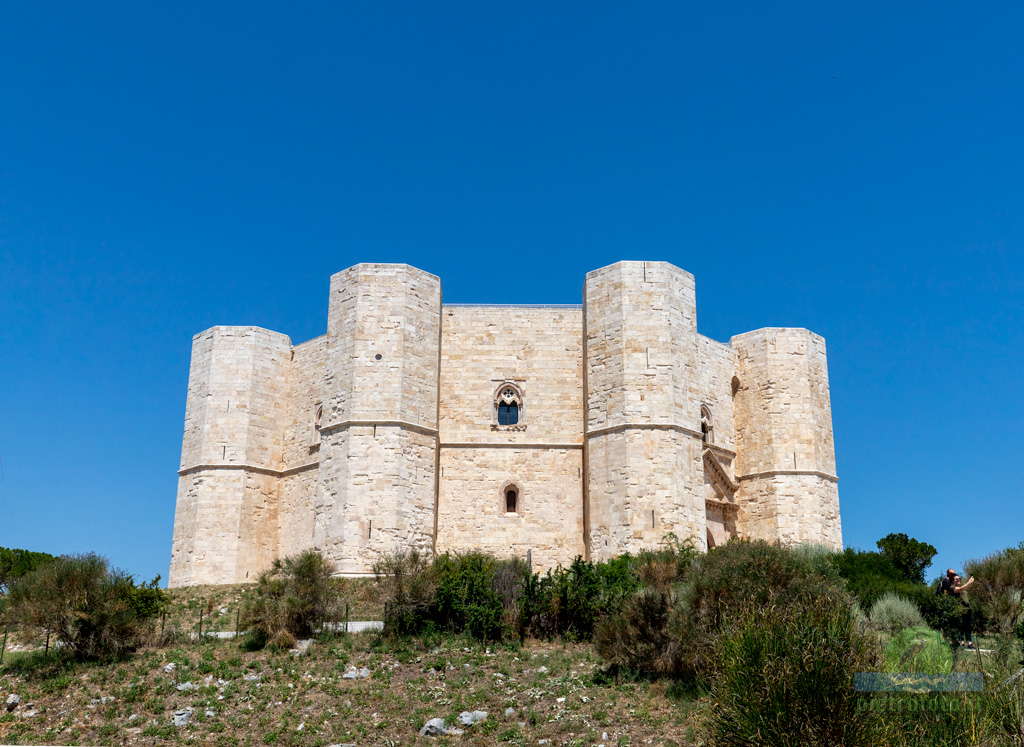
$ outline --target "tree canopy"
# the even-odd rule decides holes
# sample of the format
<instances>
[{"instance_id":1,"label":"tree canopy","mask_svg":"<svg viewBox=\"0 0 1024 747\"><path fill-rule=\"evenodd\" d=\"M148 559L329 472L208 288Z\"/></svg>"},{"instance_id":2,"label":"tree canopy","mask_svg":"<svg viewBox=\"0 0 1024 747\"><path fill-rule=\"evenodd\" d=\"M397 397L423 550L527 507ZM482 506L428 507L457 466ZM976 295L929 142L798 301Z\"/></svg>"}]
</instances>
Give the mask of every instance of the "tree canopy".
<instances>
[{"instance_id":1,"label":"tree canopy","mask_svg":"<svg viewBox=\"0 0 1024 747\"><path fill-rule=\"evenodd\" d=\"M877 545L882 554L889 559L907 580L919 583L924 583L924 571L930 565L937 551L934 546L911 537L904 533L891 533L877 541Z\"/></svg>"},{"instance_id":2,"label":"tree canopy","mask_svg":"<svg viewBox=\"0 0 1024 747\"><path fill-rule=\"evenodd\" d=\"M0 547L0 593L6 593L12 582L46 563L53 561L55 557L46 553L38 552L15 548Z\"/></svg>"}]
</instances>

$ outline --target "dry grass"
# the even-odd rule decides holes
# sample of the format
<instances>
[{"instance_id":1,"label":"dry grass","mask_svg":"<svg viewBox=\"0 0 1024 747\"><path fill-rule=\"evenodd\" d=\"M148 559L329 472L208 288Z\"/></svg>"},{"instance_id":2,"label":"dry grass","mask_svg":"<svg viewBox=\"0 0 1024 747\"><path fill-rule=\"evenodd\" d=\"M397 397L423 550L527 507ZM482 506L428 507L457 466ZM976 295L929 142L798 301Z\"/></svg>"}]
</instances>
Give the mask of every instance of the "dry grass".
<instances>
[{"instance_id":1,"label":"dry grass","mask_svg":"<svg viewBox=\"0 0 1024 747\"><path fill-rule=\"evenodd\" d=\"M246 652L234 641L210 641L185 647L145 650L118 664L39 667L25 673L0 672L0 689L20 694L23 704L12 714L0 716L0 743L93 744L280 744L284 745L456 743L469 744L535 744L542 738L553 744L694 744L693 704L666 697L666 682L610 682L600 675L600 664L589 645L531 643L523 647L487 647L459 637L386 644L374 633L315 641L304 658L268 651ZM490 716L460 737L419 738L418 730L430 717L445 717L451 724L462 710L487 710ZM180 728L170 725L174 710L194 708L192 723ZM369 679L351 680L341 677L350 665L370 668ZM181 692L175 686L187 681L199 687ZM170 661L177 665L173 673L163 671ZM24 717L30 703L36 715ZM515 715L503 715L508 707L516 708Z\"/></svg>"},{"instance_id":2,"label":"dry grass","mask_svg":"<svg viewBox=\"0 0 1024 747\"><path fill-rule=\"evenodd\" d=\"M158 620L156 625L168 631L187 634L197 632L201 616L204 631L234 631L236 623L236 614L242 606L245 595L255 588L255 584L231 585L197 586L169 590L171 600L165 620ZM349 620L382 620L383 610L374 580L366 578L339 578L331 580L349 609Z\"/></svg>"}]
</instances>

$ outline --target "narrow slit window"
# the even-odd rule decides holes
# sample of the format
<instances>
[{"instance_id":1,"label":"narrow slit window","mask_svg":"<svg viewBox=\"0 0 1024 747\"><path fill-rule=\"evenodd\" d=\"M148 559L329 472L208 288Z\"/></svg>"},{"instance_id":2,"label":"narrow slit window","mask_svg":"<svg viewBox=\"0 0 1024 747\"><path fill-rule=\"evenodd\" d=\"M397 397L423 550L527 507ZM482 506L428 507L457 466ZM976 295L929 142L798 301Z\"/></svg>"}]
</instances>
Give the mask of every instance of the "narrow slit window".
<instances>
[{"instance_id":1,"label":"narrow slit window","mask_svg":"<svg viewBox=\"0 0 1024 747\"><path fill-rule=\"evenodd\" d=\"M505 507L506 513L517 513L518 496L518 492L515 487L510 487L505 489Z\"/></svg>"}]
</instances>

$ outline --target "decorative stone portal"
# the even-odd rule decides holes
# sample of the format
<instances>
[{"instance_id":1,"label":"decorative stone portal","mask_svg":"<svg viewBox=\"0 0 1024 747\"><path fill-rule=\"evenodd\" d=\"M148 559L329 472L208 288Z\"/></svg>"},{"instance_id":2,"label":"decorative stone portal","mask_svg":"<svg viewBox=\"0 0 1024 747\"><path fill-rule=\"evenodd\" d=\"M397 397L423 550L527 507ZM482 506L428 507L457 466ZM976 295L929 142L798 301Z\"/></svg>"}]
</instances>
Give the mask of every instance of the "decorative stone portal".
<instances>
[{"instance_id":1,"label":"decorative stone portal","mask_svg":"<svg viewBox=\"0 0 1024 747\"><path fill-rule=\"evenodd\" d=\"M730 478L728 473L709 447L703 450L704 472L706 491L705 504L707 535L706 539L708 549L724 544L738 533L736 528L738 509L735 499L735 493L738 487Z\"/></svg>"}]
</instances>

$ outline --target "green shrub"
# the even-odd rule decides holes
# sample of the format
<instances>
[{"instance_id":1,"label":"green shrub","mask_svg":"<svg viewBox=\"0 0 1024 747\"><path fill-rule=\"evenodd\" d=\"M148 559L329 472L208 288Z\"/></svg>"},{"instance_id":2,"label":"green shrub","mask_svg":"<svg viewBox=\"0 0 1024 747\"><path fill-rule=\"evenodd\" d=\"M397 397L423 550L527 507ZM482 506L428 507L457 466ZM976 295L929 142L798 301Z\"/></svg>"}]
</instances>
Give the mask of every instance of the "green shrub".
<instances>
[{"instance_id":1,"label":"green shrub","mask_svg":"<svg viewBox=\"0 0 1024 747\"><path fill-rule=\"evenodd\" d=\"M960 632L963 628L964 615L969 614L967 607L955 597L939 593L938 586L938 580L931 587L917 586L905 591L905 596L914 601L928 627L940 632L950 641L958 640Z\"/></svg>"},{"instance_id":2,"label":"green shrub","mask_svg":"<svg viewBox=\"0 0 1024 747\"><path fill-rule=\"evenodd\" d=\"M642 587L634 566L638 560L626 554L607 561L595 563L577 557L568 568L559 567L548 571L543 577L536 573L525 585L523 606L526 629L535 636L545 638L560 636L570 640L591 640L597 620L619 610L630 596ZM644 561L651 570L659 560L647 557Z\"/></svg>"},{"instance_id":3,"label":"green shrub","mask_svg":"<svg viewBox=\"0 0 1024 747\"><path fill-rule=\"evenodd\" d=\"M16 548L0 547L0 594L5 594L16 580L33 571L42 565L55 559L53 555Z\"/></svg>"},{"instance_id":4,"label":"green shrub","mask_svg":"<svg viewBox=\"0 0 1024 747\"><path fill-rule=\"evenodd\" d=\"M374 566L376 582L384 602L384 632L390 636L404 636L417 634L433 623L435 615L435 600L436 586L432 563L429 556L413 549L407 552L383 556Z\"/></svg>"},{"instance_id":5,"label":"green shrub","mask_svg":"<svg viewBox=\"0 0 1024 747\"><path fill-rule=\"evenodd\" d=\"M1015 548L1009 548L982 559L968 562L965 569L969 576L975 576L975 581L968 593L972 601L977 603L984 615L1000 632L1010 633L1024 622L1024 543Z\"/></svg>"},{"instance_id":6,"label":"green shrub","mask_svg":"<svg viewBox=\"0 0 1024 747\"><path fill-rule=\"evenodd\" d=\"M276 560L271 568L260 575L256 587L246 601L241 615L248 629L256 646L269 645L282 648L294 646L296 639L308 638L325 623L337 618L341 602L331 581L331 566L321 554L314 550L308 550L293 556Z\"/></svg>"},{"instance_id":7,"label":"green shrub","mask_svg":"<svg viewBox=\"0 0 1024 747\"><path fill-rule=\"evenodd\" d=\"M697 682L707 682L716 670L716 659L712 652L714 643L725 626L732 623L743 610L778 603L789 603L825 592L840 593L841 582L827 553L805 549L787 549L761 541L734 540L690 561L686 571L686 579L658 596L637 595L620 610L602 621L595 636L596 650L603 659L615 667L650 673L685 677Z\"/></svg>"},{"instance_id":8,"label":"green shrub","mask_svg":"<svg viewBox=\"0 0 1024 747\"><path fill-rule=\"evenodd\" d=\"M846 594L835 589L783 603L779 600L738 610L737 620L719 639L713 650L721 662L711 690L710 732L714 745L875 745L878 721L862 709L868 697L852 688L854 673L876 669L879 655L871 636L857 630Z\"/></svg>"},{"instance_id":9,"label":"green shrub","mask_svg":"<svg viewBox=\"0 0 1024 747\"><path fill-rule=\"evenodd\" d=\"M820 557L760 541L733 540L725 545L712 549L695 564L690 580L682 585L677 603L669 624L672 643L664 661L672 661L674 673L703 678L715 673L716 662L712 653L714 642L724 627L748 609L793 604L828 593L839 593L841 582L832 566L821 562Z\"/></svg>"},{"instance_id":10,"label":"green shrub","mask_svg":"<svg viewBox=\"0 0 1024 747\"><path fill-rule=\"evenodd\" d=\"M453 632L463 632L482 640L500 640L505 634L503 623L505 606L495 587L496 558L478 551L459 555L445 554L436 558L434 564L436 583L435 605L437 622L440 626Z\"/></svg>"},{"instance_id":11,"label":"green shrub","mask_svg":"<svg viewBox=\"0 0 1024 747\"><path fill-rule=\"evenodd\" d=\"M831 563L845 583L847 589L858 601L866 612L876 601L887 592L895 592L908 597L915 585L905 579L903 574L894 564L891 559L878 552L860 551L848 548L842 552L836 553L831 559Z\"/></svg>"},{"instance_id":12,"label":"green shrub","mask_svg":"<svg viewBox=\"0 0 1024 747\"><path fill-rule=\"evenodd\" d=\"M42 632L49 631L70 655L81 660L120 657L137 647L150 630L150 624L167 603L167 594L158 588L159 576L148 583L136 584L131 576L109 567L107 560L92 554L61 557L45 563L16 580L10 589L8 613L13 622Z\"/></svg>"},{"instance_id":13,"label":"green shrub","mask_svg":"<svg viewBox=\"0 0 1024 747\"><path fill-rule=\"evenodd\" d=\"M663 659L671 649L668 628L669 619L676 597L671 591L646 588L635 594L619 611L604 618L597 624L594 633L594 645L597 652L613 670L641 670L649 672L670 672L673 668L671 659Z\"/></svg>"},{"instance_id":14,"label":"green shrub","mask_svg":"<svg viewBox=\"0 0 1024 747\"><path fill-rule=\"evenodd\" d=\"M375 566L378 586L384 601L384 618L385 634L392 636L415 635L437 629L469 634L482 640L497 640L520 633L523 591L529 575L524 562L517 560L501 560L485 553L445 554L431 560L425 555L415 550L384 557Z\"/></svg>"},{"instance_id":15,"label":"green shrub","mask_svg":"<svg viewBox=\"0 0 1024 747\"><path fill-rule=\"evenodd\" d=\"M872 605L869 615L870 624L877 630L894 634L907 628L922 627L925 623L916 605L910 600L891 592L887 592Z\"/></svg>"},{"instance_id":16,"label":"green shrub","mask_svg":"<svg viewBox=\"0 0 1024 747\"><path fill-rule=\"evenodd\" d=\"M951 672L953 664L952 650L940 633L921 625L914 627L906 627L897 632L885 646L884 651L885 667L886 671L896 673L947 674Z\"/></svg>"}]
</instances>

